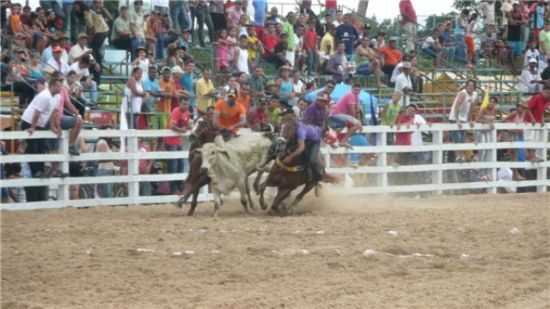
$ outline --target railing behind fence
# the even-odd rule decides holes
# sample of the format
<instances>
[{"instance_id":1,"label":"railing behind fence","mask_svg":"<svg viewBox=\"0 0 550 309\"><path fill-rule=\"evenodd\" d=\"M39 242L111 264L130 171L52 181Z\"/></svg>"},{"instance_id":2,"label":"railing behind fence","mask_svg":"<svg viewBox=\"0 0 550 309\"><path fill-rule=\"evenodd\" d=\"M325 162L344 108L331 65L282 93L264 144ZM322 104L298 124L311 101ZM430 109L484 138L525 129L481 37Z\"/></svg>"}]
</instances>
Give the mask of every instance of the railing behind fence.
<instances>
[{"instance_id":1,"label":"railing behind fence","mask_svg":"<svg viewBox=\"0 0 550 309\"><path fill-rule=\"evenodd\" d=\"M429 192L440 193L457 190L480 189L494 194L501 187L536 187L538 192L546 192L550 184L548 172L550 162L546 160L550 148L548 122L545 126L538 125L507 123L498 123L492 127L483 124L465 125L460 128L455 124L440 124L406 127L368 126L362 131L369 136L369 142L376 145L356 147L350 150L322 148L328 172L345 175L348 179L360 175L367 175L372 181L368 184L346 182L350 193L359 194L393 193L402 192ZM145 175L139 173L139 160L162 160L188 158L187 151L173 151L141 152L138 146L140 139L151 139L179 135L169 130L88 130L81 133L84 139L108 138L121 140L127 145L124 153L117 152L103 153L98 152L84 153L79 156L70 156L68 150L68 136L66 131L60 141L60 153L36 155L11 154L0 157L0 163L58 162L62 172L68 175L70 162L101 161L124 161L128 163L127 175L109 176L49 178L49 179L34 178L0 179L0 188L43 186L57 189L56 200L28 203L17 203L1 204L0 209L4 210L73 207L83 207L107 205L131 205L168 203L175 202L178 197L174 195L154 196L140 196L140 183L149 182L165 182L185 179L186 174L161 174ZM110 184L113 183L124 183L127 189L127 196L114 198L70 199L69 190L70 185ZM402 146L388 145L388 135L398 133L418 131L431 135L422 146ZM534 149L544 161L497 161L497 151L503 149ZM468 132L483 132L489 136L487 143L473 143L453 144L445 142L447 133L463 129ZM498 168L536 169L536 179L524 181L497 181L497 172ZM489 159L483 162L447 162L445 153L473 150L483 151ZM482 181L448 181L445 174L464 170L485 171L488 177ZM30 137L26 131L2 132L1 140L26 140L40 138L55 139L55 135L50 132L36 132ZM415 165L396 165L392 158L405 153L429 153L429 159ZM498 132L513 131L533 132L536 139L521 142L505 141L498 141ZM371 163L360 166L333 163L340 157L350 155L375 156ZM391 183L390 178L411 173L422 173L414 183L398 185ZM208 200L209 196L204 188L200 196L201 201Z\"/></svg>"}]
</instances>

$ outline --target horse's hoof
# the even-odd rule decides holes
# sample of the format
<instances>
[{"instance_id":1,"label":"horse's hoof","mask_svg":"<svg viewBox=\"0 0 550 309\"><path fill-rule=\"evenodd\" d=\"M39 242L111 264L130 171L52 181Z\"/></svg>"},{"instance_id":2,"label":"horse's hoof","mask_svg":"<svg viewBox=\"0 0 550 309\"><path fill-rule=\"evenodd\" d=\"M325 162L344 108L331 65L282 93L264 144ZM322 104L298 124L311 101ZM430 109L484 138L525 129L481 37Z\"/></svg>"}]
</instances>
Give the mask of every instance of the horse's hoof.
<instances>
[{"instance_id":1,"label":"horse's hoof","mask_svg":"<svg viewBox=\"0 0 550 309\"><path fill-rule=\"evenodd\" d=\"M183 206L183 202L181 200L177 200L179 201L174 204L175 206L176 207L181 209Z\"/></svg>"}]
</instances>

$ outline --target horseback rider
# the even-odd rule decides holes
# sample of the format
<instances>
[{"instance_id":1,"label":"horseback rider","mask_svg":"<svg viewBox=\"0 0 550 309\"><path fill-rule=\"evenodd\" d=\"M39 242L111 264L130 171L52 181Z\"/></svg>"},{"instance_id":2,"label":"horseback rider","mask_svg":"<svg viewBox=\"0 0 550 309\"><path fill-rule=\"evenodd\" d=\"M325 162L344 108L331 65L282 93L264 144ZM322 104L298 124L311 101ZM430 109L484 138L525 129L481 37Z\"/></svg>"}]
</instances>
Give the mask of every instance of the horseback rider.
<instances>
[{"instance_id":1,"label":"horseback rider","mask_svg":"<svg viewBox=\"0 0 550 309\"><path fill-rule=\"evenodd\" d=\"M325 173L324 166L321 160L320 153L320 149L322 137L322 129L318 126L306 124L298 120L297 119L295 114L292 110L288 110L283 113L283 126L282 133L287 140L289 144L296 143L296 148L285 157L282 161L283 164L288 166L291 165L298 156L303 155L305 162L309 179L313 182L317 183L324 179L331 182L335 179L333 177Z\"/></svg>"}]
</instances>

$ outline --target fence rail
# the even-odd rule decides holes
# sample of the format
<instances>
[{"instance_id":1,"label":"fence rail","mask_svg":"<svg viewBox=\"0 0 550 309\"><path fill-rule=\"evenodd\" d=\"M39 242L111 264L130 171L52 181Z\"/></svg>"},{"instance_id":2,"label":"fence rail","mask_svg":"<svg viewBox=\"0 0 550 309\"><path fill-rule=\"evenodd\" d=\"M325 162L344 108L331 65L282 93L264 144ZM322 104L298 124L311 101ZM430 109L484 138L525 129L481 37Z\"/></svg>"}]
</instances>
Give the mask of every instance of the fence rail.
<instances>
[{"instance_id":1,"label":"fence rail","mask_svg":"<svg viewBox=\"0 0 550 309\"><path fill-rule=\"evenodd\" d=\"M366 126L362 131L369 136L370 146L355 147L351 150L323 147L322 152L329 172L349 176L365 174L375 178L374 186L348 185L350 194L369 194L411 192L431 192L440 193L457 190L481 189L494 194L501 187L536 187L538 192L546 192L550 186L549 174L550 162L546 160L550 146L549 129L550 123L539 125L507 123L497 123L492 127L482 124L459 126L455 124L438 124L408 127ZM86 139L108 138L119 139L127 145L126 152L98 153L84 153L79 156L70 156L68 150L68 135L66 131L60 140L60 154L30 155L13 154L0 156L0 164L31 162L58 162L62 173L69 175L69 162L102 161L128 161L128 174L119 176L36 178L0 179L0 188L44 186L57 189L57 199L43 202L1 204L0 209L7 210L73 207L85 207L107 205L130 205L168 203L176 201L178 197L174 195L156 196L140 196L139 184L145 182L158 182L183 180L187 174L157 174L147 175L139 174L139 160L164 160L188 158L187 151L176 151L140 152L138 145L140 139L151 139L172 136L183 136L168 130L86 130L80 134ZM69 188L73 185L107 184L120 183L127 185L127 196L117 198L69 199ZM497 161L497 152L501 149L534 149L545 159L539 162ZM389 134L412 132L417 131L432 135L430 141L420 146L396 146L387 144ZM486 143L471 143L455 144L447 143L445 137L450 131L463 130L469 132L490 132L490 140ZM467 150L488 151L490 160L483 162L446 162L444 153ZM536 179L524 181L497 181L497 172L498 168L536 169ZM465 170L487 171L488 181L451 182L445 181L445 173ZM335 157L351 155L376 155L375 164L364 166L336 166L333 162ZM390 162L389 158L405 153L421 153L431 153L431 160L415 165L396 165ZM57 139L53 133L44 131L36 132L30 137L24 130L14 132L2 132L1 140ZM429 182L400 185L391 185L388 179L397 173L424 173ZM498 141L498 132L511 131L537 132L535 140L522 142ZM210 197L205 189L200 196L200 201L207 201Z\"/></svg>"}]
</instances>

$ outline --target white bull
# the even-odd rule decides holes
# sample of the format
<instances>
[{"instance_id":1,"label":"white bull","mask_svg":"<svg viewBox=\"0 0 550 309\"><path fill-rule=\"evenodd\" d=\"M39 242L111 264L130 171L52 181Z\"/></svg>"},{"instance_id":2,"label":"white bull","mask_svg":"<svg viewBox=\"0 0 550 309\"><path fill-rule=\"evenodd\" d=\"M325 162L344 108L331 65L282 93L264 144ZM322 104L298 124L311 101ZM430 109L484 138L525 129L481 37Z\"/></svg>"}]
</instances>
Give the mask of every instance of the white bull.
<instances>
[{"instance_id":1,"label":"white bull","mask_svg":"<svg viewBox=\"0 0 550 309\"><path fill-rule=\"evenodd\" d=\"M221 195L229 193L235 189L239 190L241 199L241 203L248 213L248 204L254 209L254 205L250 195L250 191L248 181L248 176L252 174L265 165L268 157L268 153L272 143L271 139L260 133L252 133L243 135L226 142L219 136L215 139L214 143L205 143L200 150L202 155L202 168L208 169L208 176L210 177L212 190L214 197L214 216L216 216L219 209L222 204Z\"/></svg>"}]
</instances>

